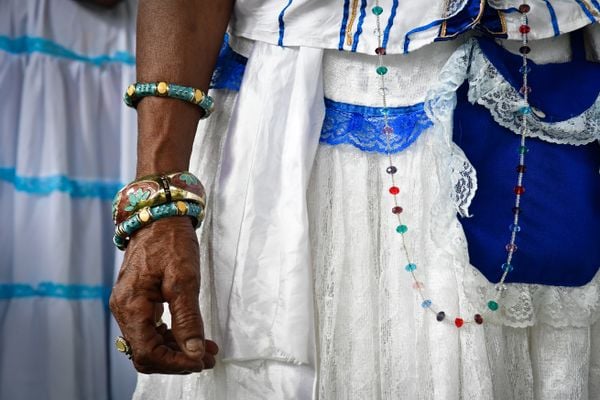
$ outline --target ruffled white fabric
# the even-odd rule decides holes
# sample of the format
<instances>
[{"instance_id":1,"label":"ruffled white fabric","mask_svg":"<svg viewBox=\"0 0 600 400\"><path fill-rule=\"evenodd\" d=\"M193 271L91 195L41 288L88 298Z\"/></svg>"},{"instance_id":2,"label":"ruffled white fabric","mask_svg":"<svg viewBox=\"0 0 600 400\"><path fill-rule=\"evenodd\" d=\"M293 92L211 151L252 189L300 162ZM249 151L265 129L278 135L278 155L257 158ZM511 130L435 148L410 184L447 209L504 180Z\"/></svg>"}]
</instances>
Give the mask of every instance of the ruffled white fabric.
<instances>
[{"instance_id":1,"label":"ruffled white fabric","mask_svg":"<svg viewBox=\"0 0 600 400\"><path fill-rule=\"evenodd\" d=\"M394 157L409 236L408 249L436 309L444 308L450 321L440 323L420 306L422 296L414 290L391 214L392 198L387 194L386 156L361 152L349 146L320 146L314 151L310 140L317 141L322 95L337 101L352 101L352 93L342 82L362 82L356 76L328 68L347 56L313 49L280 49L258 42L250 53L249 67L237 101L232 93L216 93L217 101L233 107L231 121L225 111L207 122L206 133L196 141L193 163L208 183L210 210L201 236L203 275L201 301L209 336L221 343L221 360L215 371L183 377L145 376L140 378L134 399L390 399L401 398L446 400L461 399L528 400L597 399L600 395L600 344L593 310L579 324L555 325L540 310L533 325L525 329L497 325L491 316L483 328L470 323L459 330L452 325L452 316L469 316L484 309L471 297L468 277L477 272L469 263L461 227L456 218L456 208L468 213L468 200L461 204L452 201L459 180L471 197L477 185L469 163L451 141L451 121L456 99L454 91L465 78L444 70L444 85L428 103L436 124L425 132L411 147ZM290 119L290 93L305 104L293 103L295 109L302 109L304 119L284 129L280 121ZM248 249L272 252L270 241L278 242L277 259L289 264L272 263L273 253L263 256ZM289 326L273 317L273 303L279 313L296 317ZM306 264L281 256L289 253L293 243ZM304 164L311 171L310 180L301 166L285 164L281 155ZM409 101L408 95L390 94L393 105ZM314 325L303 314L314 300ZM242 118L258 109L264 114L254 122ZM290 154L285 151L305 139L303 150ZM420 76L418 63L402 79ZM294 301L287 301L289 285L295 285ZM374 60L357 60L368 71ZM454 57L468 60L469 53L462 51ZM588 305L598 301L590 290ZM432 78L440 72L434 67L428 70ZM369 85L363 89L376 92L378 86ZM414 93L416 103L426 93ZM267 287L268 279L274 279L274 287ZM265 99L264 104L256 105L256 98ZM309 240L308 254L302 240ZM316 336L313 356L310 346ZM219 153L224 161L214 161Z\"/></svg>"}]
</instances>

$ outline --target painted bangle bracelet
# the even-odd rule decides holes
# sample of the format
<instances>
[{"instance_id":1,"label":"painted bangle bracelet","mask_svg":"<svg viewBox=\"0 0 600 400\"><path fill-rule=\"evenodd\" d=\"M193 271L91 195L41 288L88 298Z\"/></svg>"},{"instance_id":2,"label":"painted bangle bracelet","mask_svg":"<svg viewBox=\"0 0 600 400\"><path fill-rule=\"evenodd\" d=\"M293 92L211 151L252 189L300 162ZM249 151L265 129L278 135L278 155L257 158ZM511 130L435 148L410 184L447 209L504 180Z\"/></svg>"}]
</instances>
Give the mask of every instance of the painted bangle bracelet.
<instances>
[{"instance_id":1,"label":"painted bangle bracelet","mask_svg":"<svg viewBox=\"0 0 600 400\"><path fill-rule=\"evenodd\" d=\"M180 200L193 202L205 207L205 193L204 188L199 179L189 172L176 172L176 173L161 175L150 175L137 179L121 189L115 196L112 209L113 222L117 226L138 211L144 208Z\"/></svg>"},{"instance_id":2,"label":"painted bangle bracelet","mask_svg":"<svg viewBox=\"0 0 600 400\"><path fill-rule=\"evenodd\" d=\"M117 225L113 239L114 244L121 250L125 250L132 234L157 220L168 217L179 216L191 216L193 224L196 229L200 227L204 216L204 208L196 203L180 201L150 207L145 207L123 222Z\"/></svg>"},{"instance_id":3,"label":"painted bangle bracelet","mask_svg":"<svg viewBox=\"0 0 600 400\"><path fill-rule=\"evenodd\" d=\"M169 83L160 81L162 82L142 83L137 82L129 85L124 96L124 103L130 107L136 108L139 101L143 98L148 96L169 97L189 102L200 107L203 111L202 119L207 118L214 111L214 102L213 98L205 93L201 90L196 88Z\"/></svg>"}]
</instances>

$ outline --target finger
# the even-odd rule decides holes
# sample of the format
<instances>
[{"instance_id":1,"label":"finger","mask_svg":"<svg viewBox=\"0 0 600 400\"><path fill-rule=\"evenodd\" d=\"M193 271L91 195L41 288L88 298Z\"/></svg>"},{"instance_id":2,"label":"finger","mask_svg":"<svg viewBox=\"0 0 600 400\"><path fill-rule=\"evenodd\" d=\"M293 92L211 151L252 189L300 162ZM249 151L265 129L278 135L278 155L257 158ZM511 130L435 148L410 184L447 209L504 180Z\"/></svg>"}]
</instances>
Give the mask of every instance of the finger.
<instances>
[{"instance_id":1,"label":"finger","mask_svg":"<svg viewBox=\"0 0 600 400\"><path fill-rule=\"evenodd\" d=\"M203 324L200 312L198 296L199 286L199 282L186 282L186 284L179 286L179 290L174 290L165 282L163 292L168 303L171 314L172 332L179 346L185 353L189 357L196 360L202 360L205 353Z\"/></svg>"},{"instance_id":2,"label":"finger","mask_svg":"<svg viewBox=\"0 0 600 400\"><path fill-rule=\"evenodd\" d=\"M169 373L177 373L183 371L197 372L204 368L202 360L190 358L183 352L174 350L165 344L165 338L159 333L154 320L154 303L148 300L146 296L138 296L127 300L127 310L135 310L135 312L125 311L127 318L125 322L120 317L120 325L123 333L129 342L133 352L133 358L136 366L140 372L151 373L146 371Z\"/></svg>"},{"instance_id":3,"label":"finger","mask_svg":"<svg viewBox=\"0 0 600 400\"><path fill-rule=\"evenodd\" d=\"M219 350L218 346L214 341L210 340L206 339L208 340L205 340L205 348L206 352L212 354L212 355L216 355L217 354Z\"/></svg>"},{"instance_id":4,"label":"finger","mask_svg":"<svg viewBox=\"0 0 600 400\"><path fill-rule=\"evenodd\" d=\"M209 354L211 353L206 353L204 359L203 357L204 369L212 369L216 364L216 360L214 356L215 355Z\"/></svg>"}]
</instances>

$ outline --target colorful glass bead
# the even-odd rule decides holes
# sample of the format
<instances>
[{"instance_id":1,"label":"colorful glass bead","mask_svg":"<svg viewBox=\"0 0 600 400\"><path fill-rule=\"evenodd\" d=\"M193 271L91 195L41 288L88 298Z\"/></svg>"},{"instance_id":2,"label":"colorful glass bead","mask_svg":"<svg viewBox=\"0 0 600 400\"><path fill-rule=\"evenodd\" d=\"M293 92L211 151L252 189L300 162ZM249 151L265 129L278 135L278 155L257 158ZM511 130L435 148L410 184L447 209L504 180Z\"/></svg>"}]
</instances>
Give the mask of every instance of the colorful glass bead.
<instances>
[{"instance_id":1,"label":"colorful glass bead","mask_svg":"<svg viewBox=\"0 0 600 400\"><path fill-rule=\"evenodd\" d=\"M524 24L519 27L519 32L523 34L525 34L529 33L531 29L530 28L528 25Z\"/></svg>"},{"instance_id":2,"label":"colorful glass bead","mask_svg":"<svg viewBox=\"0 0 600 400\"><path fill-rule=\"evenodd\" d=\"M525 55L530 53L531 52L531 48L528 46L521 46L519 49L519 51L520 53Z\"/></svg>"},{"instance_id":3,"label":"colorful glass bead","mask_svg":"<svg viewBox=\"0 0 600 400\"><path fill-rule=\"evenodd\" d=\"M432 305L432 301L428 299L424 300L421 304L421 307L427 309L425 308L430 308Z\"/></svg>"},{"instance_id":4,"label":"colorful glass bead","mask_svg":"<svg viewBox=\"0 0 600 400\"><path fill-rule=\"evenodd\" d=\"M525 154L529 151L527 147L525 146L519 146L518 150L519 154Z\"/></svg>"},{"instance_id":5,"label":"colorful glass bead","mask_svg":"<svg viewBox=\"0 0 600 400\"><path fill-rule=\"evenodd\" d=\"M397 226L396 231L401 234L403 234L407 232L408 231L408 227L406 225L402 224L402 225Z\"/></svg>"},{"instance_id":6,"label":"colorful glass bead","mask_svg":"<svg viewBox=\"0 0 600 400\"><path fill-rule=\"evenodd\" d=\"M389 190L390 194L395 195L399 194L400 190L397 186L393 186L389 188Z\"/></svg>"},{"instance_id":7,"label":"colorful glass bead","mask_svg":"<svg viewBox=\"0 0 600 400\"><path fill-rule=\"evenodd\" d=\"M516 224L512 224L509 226L509 230L512 232L520 232L521 230L521 229L520 225Z\"/></svg>"},{"instance_id":8,"label":"colorful glass bead","mask_svg":"<svg viewBox=\"0 0 600 400\"><path fill-rule=\"evenodd\" d=\"M530 10L530 6L527 4L521 4L518 9L520 13L524 14L529 12Z\"/></svg>"},{"instance_id":9,"label":"colorful glass bead","mask_svg":"<svg viewBox=\"0 0 600 400\"><path fill-rule=\"evenodd\" d=\"M393 166L390 166L386 168L386 172L389 174L395 174L397 172L397 168L396 167L392 165Z\"/></svg>"},{"instance_id":10,"label":"colorful glass bead","mask_svg":"<svg viewBox=\"0 0 600 400\"><path fill-rule=\"evenodd\" d=\"M520 88L519 92L524 95L525 94L530 94L532 90L531 87L525 85Z\"/></svg>"},{"instance_id":11,"label":"colorful glass bead","mask_svg":"<svg viewBox=\"0 0 600 400\"><path fill-rule=\"evenodd\" d=\"M531 114L532 111L531 108L532 107L526 106L519 108L519 113L524 115Z\"/></svg>"},{"instance_id":12,"label":"colorful glass bead","mask_svg":"<svg viewBox=\"0 0 600 400\"><path fill-rule=\"evenodd\" d=\"M461 318L456 318L454 322L456 327L459 328L461 328L463 326L464 322L465 321Z\"/></svg>"},{"instance_id":13,"label":"colorful glass bead","mask_svg":"<svg viewBox=\"0 0 600 400\"><path fill-rule=\"evenodd\" d=\"M517 206L513 207L512 210L513 214L518 215L516 214L521 214L521 208Z\"/></svg>"},{"instance_id":14,"label":"colorful glass bead","mask_svg":"<svg viewBox=\"0 0 600 400\"><path fill-rule=\"evenodd\" d=\"M516 167L516 171L519 173L525 173L526 171L526 166L522 164L521 164Z\"/></svg>"},{"instance_id":15,"label":"colorful glass bead","mask_svg":"<svg viewBox=\"0 0 600 400\"><path fill-rule=\"evenodd\" d=\"M502 263L501 269L506 272L511 272L514 268L512 264L508 263L504 263L503 265Z\"/></svg>"},{"instance_id":16,"label":"colorful glass bead","mask_svg":"<svg viewBox=\"0 0 600 400\"><path fill-rule=\"evenodd\" d=\"M530 66L526 65L520 67L519 71L521 74L525 74L531 72L531 70Z\"/></svg>"},{"instance_id":17,"label":"colorful glass bead","mask_svg":"<svg viewBox=\"0 0 600 400\"><path fill-rule=\"evenodd\" d=\"M417 268L416 264L412 263L410 263L405 266L405 270L408 272L414 272Z\"/></svg>"},{"instance_id":18,"label":"colorful glass bead","mask_svg":"<svg viewBox=\"0 0 600 400\"><path fill-rule=\"evenodd\" d=\"M375 49L375 53L378 55L385 55L386 53L386 49L382 47L378 47Z\"/></svg>"},{"instance_id":19,"label":"colorful glass bead","mask_svg":"<svg viewBox=\"0 0 600 400\"><path fill-rule=\"evenodd\" d=\"M394 133L394 129L390 126L388 125L383 128L383 132L386 134L392 134Z\"/></svg>"},{"instance_id":20,"label":"colorful glass bead","mask_svg":"<svg viewBox=\"0 0 600 400\"><path fill-rule=\"evenodd\" d=\"M376 71L378 75L384 75L388 72L388 68L385 66L381 66L377 67Z\"/></svg>"},{"instance_id":21,"label":"colorful glass bead","mask_svg":"<svg viewBox=\"0 0 600 400\"><path fill-rule=\"evenodd\" d=\"M400 206L394 206L392 209L392 213L395 214L399 214L403 212L403 208Z\"/></svg>"},{"instance_id":22,"label":"colorful glass bead","mask_svg":"<svg viewBox=\"0 0 600 400\"><path fill-rule=\"evenodd\" d=\"M481 325L483 322L483 317L479 314L475 314L474 316L474 320L477 324Z\"/></svg>"},{"instance_id":23,"label":"colorful glass bead","mask_svg":"<svg viewBox=\"0 0 600 400\"><path fill-rule=\"evenodd\" d=\"M495 285L495 290L502 295L507 289L507 286L504 284L500 284Z\"/></svg>"},{"instance_id":24,"label":"colorful glass bead","mask_svg":"<svg viewBox=\"0 0 600 400\"><path fill-rule=\"evenodd\" d=\"M516 252L518 248L516 244L512 243L508 243L505 247L506 251L509 252Z\"/></svg>"},{"instance_id":25,"label":"colorful glass bead","mask_svg":"<svg viewBox=\"0 0 600 400\"><path fill-rule=\"evenodd\" d=\"M436 320L440 322L444 320L446 315L445 316L445 312L441 311L439 312L438 312L436 316Z\"/></svg>"},{"instance_id":26,"label":"colorful glass bead","mask_svg":"<svg viewBox=\"0 0 600 400\"><path fill-rule=\"evenodd\" d=\"M521 195L525 193L525 189L524 186L518 185L514 187L514 193L518 195Z\"/></svg>"},{"instance_id":27,"label":"colorful glass bead","mask_svg":"<svg viewBox=\"0 0 600 400\"><path fill-rule=\"evenodd\" d=\"M497 302L493 300L489 300L487 304L488 308L492 311L494 311L498 310L499 306Z\"/></svg>"},{"instance_id":28,"label":"colorful glass bead","mask_svg":"<svg viewBox=\"0 0 600 400\"><path fill-rule=\"evenodd\" d=\"M381 15L383 12L383 8L379 6L376 6L372 8L372 10L373 14L377 15Z\"/></svg>"},{"instance_id":29,"label":"colorful glass bead","mask_svg":"<svg viewBox=\"0 0 600 400\"><path fill-rule=\"evenodd\" d=\"M424 289L424 283L419 281L417 281L412 284L413 289L417 290L421 290Z\"/></svg>"}]
</instances>

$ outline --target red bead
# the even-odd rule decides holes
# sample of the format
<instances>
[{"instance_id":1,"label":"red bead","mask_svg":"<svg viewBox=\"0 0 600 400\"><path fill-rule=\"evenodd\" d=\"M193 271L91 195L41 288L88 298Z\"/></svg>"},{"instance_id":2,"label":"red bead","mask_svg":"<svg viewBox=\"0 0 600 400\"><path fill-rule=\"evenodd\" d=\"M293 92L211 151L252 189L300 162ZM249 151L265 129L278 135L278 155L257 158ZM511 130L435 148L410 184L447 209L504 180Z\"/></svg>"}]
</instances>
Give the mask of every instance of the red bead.
<instances>
[{"instance_id":1,"label":"red bead","mask_svg":"<svg viewBox=\"0 0 600 400\"><path fill-rule=\"evenodd\" d=\"M461 318L456 318L454 322L455 322L456 327L459 328L463 326L464 322L465 321Z\"/></svg>"},{"instance_id":2,"label":"red bead","mask_svg":"<svg viewBox=\"0 0 600 400\"><path fill-rule=\"evenodd\" d=\"M520 173L524 173L526 172L526 168L525 165L518 165L516 169L517 172Z\"/></svg>"},{"instance_id":3,"label":"red bead","mask_svg":"<svg viewBox=\"0 0 600 400\"><path fill-rule=\"evenodd\" d=\"M399 206L396 206L392 208L392 213L395 214L399 214L403 212L403 208Z\"/></svg>"},{"instance_id":4,"label":"red bead","mask_svg":"<svg viewBox=\"0 0 600 400\"><path fill-rule=\"evenodd\" d=\"M520 33L525 34L529 33L530 31L530 27L527 25L521 25L519 28Z\"/></svg>"},{"instance_id":5,"label":"red bead","mask_svg":"<svg viewBox=\"0 0 600 400\"><path fill-rule=\"evenodd\" d=\"M523 94L527 93L527 94L531 93L532 90L531 87L525 85L520 88L520 93Z\"/></svg>"},{"instance_id":6,"label":"red bead","mask_svg":"<svg viewBox=\"0 0 600 400\"><path fill-rule=\"evenodd\" d=\"M515 194L520 195L524 194L525 190L526 189L522 186L515 186L514 191Z\"/></svg>"},{"instance_id":7,"label":"red bead","mask_svg":"<svg viewBox=\"0 0 600 400\"><path fill-rule=\"evenodd\" d=\"M386 53L386 49L382 47L379 47L375 49L375 53L378 55L385 55Z\"/></svg>"},{"instance_id":8,"label":"red bead","mask_svg":"<svg viewBox=\"0 0 600 400\"><path fill-rule=\"evenodd\" d=\"M483 323L483 317L479 314L475 314L474 319L475 322L480 325Z\"/></svg>"},{"instance_id":9,"label":"red bead","mask_svg":"<svg viewBox=\"0 0 600 400\"><path fill-rule=\"evenodd\" d=\"M527 4L523 4L519 6L519 12L523 14L528 13L530 10L530 6Z\"/></svg>"},{"instance_id":10,"label":"red bead","mask_svg":"<svg viewBox=\"0 0 600 400\"><path fill-rule=\"evenodd\" d=\"M398 187L394 186L393 186L389 188L389 192L393 195L395 195L399 194L400 190Z\"/></svg>"}]
</instances>

